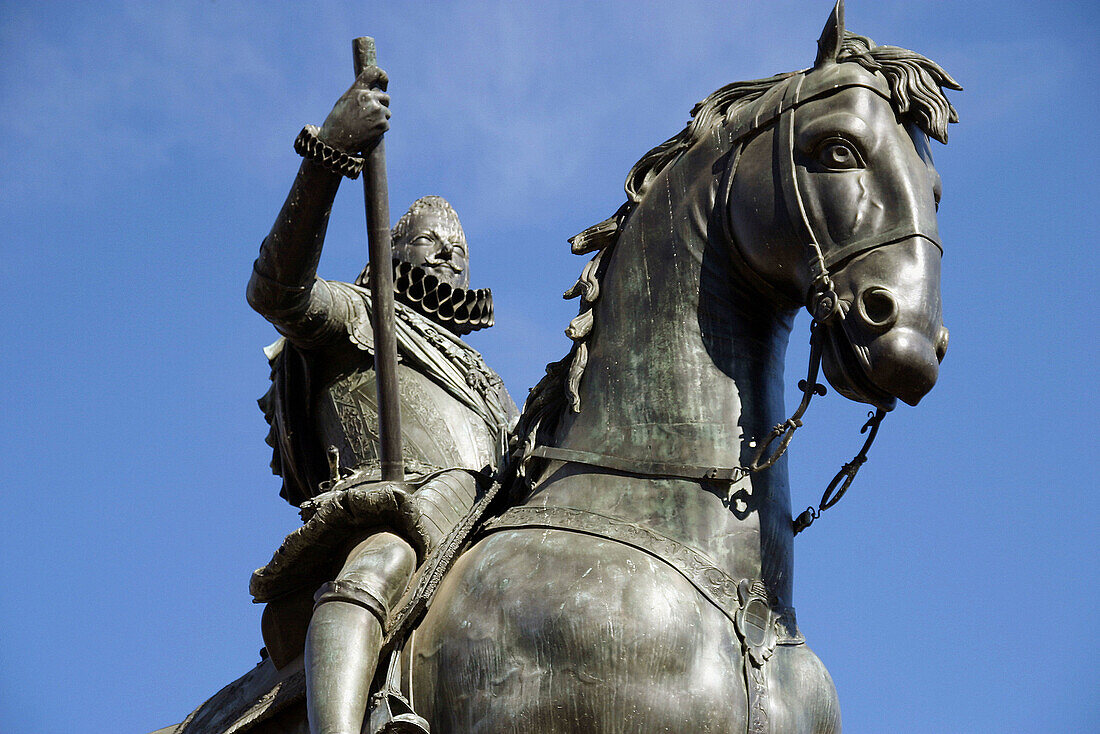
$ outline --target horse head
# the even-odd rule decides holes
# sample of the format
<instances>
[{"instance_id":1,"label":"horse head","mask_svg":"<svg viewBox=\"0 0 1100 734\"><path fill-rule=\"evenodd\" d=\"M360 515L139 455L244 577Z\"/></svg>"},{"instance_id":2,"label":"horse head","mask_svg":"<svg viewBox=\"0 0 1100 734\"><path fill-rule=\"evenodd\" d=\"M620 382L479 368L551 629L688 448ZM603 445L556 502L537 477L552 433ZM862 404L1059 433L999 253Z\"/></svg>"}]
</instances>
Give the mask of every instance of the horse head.
<instances>
[{"instance_id":1,"label":"horse head","mask_svg":"<svg viewBox=\"0 0 1100 734\"><path fill-rule=\"evenodd\" d=\"M842 0L833 11L821 39L813 68L779 78L762 93L729 108L725 129L732 146L727 165L723 213L730 247L760 290L782 305L808 307L818 329L826 378L844 396L889 411L898 399L914 405L934 386L947 344L939 288L942 249L935 220L941 185L931 157L929 136L946 143L947 123L958 119L940 87L961 88L941 68L918 54L894 47L875 46L870 40L844 31Z\"/></svg>"}]
</instances>

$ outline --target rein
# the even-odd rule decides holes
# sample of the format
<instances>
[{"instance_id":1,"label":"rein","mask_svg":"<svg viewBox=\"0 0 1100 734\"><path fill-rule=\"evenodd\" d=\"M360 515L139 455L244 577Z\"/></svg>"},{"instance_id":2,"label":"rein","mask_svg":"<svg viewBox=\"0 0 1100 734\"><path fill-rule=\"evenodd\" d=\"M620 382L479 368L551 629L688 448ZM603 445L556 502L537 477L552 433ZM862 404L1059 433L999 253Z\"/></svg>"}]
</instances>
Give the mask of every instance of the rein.
<instances>
[{"instance_id":1,"label":"rein","mask_svg":"<svg viewBox=\"0 0 1100 734\"><path fill-rule=\"evenodd\" d=\"M825 396L827 389L816 381L820 365L822 332L823 327L815 320L811 325L811 347L807 379L799 381L798 386L803 393L803 397L798 407L789 419L775 427L764 442L758 447L756 455L746 471L757 472L770 468L785 452L793 439L795 430L803 425L801 418L815 395ZM793 530L795 535L806 529L826 510L837 504L851 485L858 471L867 460L867 454L877 435L880 425L886 414L883 408L869 412L867 421L860 430L860 434L869 433L858 454L840 468L828 485L817 508L809 507L792 521ZM768 450L777 439L779 444L772 454L765 459Z\"/></svg>"}]
</instances>

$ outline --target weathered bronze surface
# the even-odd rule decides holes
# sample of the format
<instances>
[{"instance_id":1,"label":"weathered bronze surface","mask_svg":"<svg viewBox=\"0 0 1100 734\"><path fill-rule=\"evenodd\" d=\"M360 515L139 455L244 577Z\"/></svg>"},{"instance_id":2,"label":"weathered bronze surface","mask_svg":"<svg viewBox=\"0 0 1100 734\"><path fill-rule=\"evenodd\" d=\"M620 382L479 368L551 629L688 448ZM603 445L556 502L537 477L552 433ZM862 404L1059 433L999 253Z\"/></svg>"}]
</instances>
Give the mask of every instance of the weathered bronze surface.
<instances>
[{"instance_id":1,"label":"weathered bronze surface","mask_svg":"<svg viewBox=\"0 0 1100 734\"><path fill-rule=\"evenodd\" d=\"M351 286L312 280L326 213L339 178L307 161L256 266L249 297L288 338L276 359L274 392L265 400L287 499L303 505L306 524L254 578L253 593L271 601L270 659L206 703L177 732L306 732L300 701L307 697L311 732L373 732L834 732L840 729L839 705L830 676L797 628L791 589L794 536L839 499L862 463L881 422L898 399L914 405L934 386L947 343L938 291L942 246L935 223L940 189L928 137L944 142L956 115L941 89L960 87L925 57L846 32L841 1L827 22L812 69L723 87L696 106L686 129L644 156L626 178L627 202L613 216L571 239L574 253L594 255L567 297L581 297L580 313L568 328L574 347L531 392L504 456L478 441L509 421L504 408L487 415L406 363L401 395L410 466L424 469L403 483L378 482L371 473L370 390L365 386L364 297ZM818 361L837 392L874 407L862 448L829 485L819 506L792 518L784 451L816 393ZM401 235L398 224L394 251L434 275L433 290L465 288L465 242L451 229L450 248ZM796 311L805 305L813 317L811 358L801 406L787 419L782 400L784 355ZM385 98L360 77L359 132L326 138L341 150L362 151L383 127ZM452 303L468 323L478 298L464 293ZM294 633L313 612L304 663ZM499 458L493 483L451 467L477 470ZM508 406L502 392L481 390L485 405ZM463 409L478 430L457 434ZM447 227L433 216L419 218L422 229ZM459 318L436 299L436 319ZM295 423L304 403L314 423Z\"/></svg>"}]
</instances>

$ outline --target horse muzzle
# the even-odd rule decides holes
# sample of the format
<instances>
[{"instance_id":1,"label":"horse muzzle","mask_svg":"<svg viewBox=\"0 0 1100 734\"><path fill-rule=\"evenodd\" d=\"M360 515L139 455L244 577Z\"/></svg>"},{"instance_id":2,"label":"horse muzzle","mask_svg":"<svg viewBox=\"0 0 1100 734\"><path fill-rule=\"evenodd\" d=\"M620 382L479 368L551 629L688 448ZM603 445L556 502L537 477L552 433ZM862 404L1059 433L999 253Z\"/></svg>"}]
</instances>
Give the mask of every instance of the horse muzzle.
<instances>
[{"instance_id":1,"label":"horse muzzle","mask_svg":"<svg viewBox=\"0 0 1100 734\"><path fill-rule=\"evenodd\" d=\"M848 263L833 275L841 305L840 313L827 324L822 360L825 376L837 391L850 399L891 410L898 399L915 406L935 385L948 342L948 331L943 327L939 283L941 254L938 247L924 238L915 237L865 254Z\"/></svg>"}]
</instances>

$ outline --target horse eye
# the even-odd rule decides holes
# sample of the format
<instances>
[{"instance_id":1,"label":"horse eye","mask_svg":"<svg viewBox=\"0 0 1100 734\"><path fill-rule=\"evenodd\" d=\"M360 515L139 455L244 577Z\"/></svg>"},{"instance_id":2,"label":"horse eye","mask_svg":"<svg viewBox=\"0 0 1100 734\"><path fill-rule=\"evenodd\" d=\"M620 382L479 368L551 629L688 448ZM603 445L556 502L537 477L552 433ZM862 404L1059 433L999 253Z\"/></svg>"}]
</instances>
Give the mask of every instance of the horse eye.
<instances>
[{"instance_id":1,"label":"horse eye","mask_svg":"<svg viewBox=\"0 0 1100 734\"><path fill-rule=\"evenodd\" d=\"M817 159L827 168L840 170L853 169L862 167L863 163L858 153L852 145L846 141L836 138L830 138L822 143L818 148Z\"/></svg>"}]
</instances>

